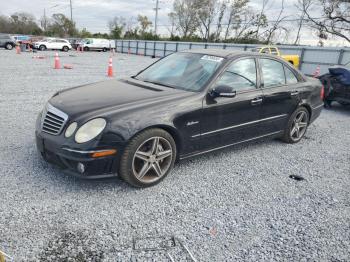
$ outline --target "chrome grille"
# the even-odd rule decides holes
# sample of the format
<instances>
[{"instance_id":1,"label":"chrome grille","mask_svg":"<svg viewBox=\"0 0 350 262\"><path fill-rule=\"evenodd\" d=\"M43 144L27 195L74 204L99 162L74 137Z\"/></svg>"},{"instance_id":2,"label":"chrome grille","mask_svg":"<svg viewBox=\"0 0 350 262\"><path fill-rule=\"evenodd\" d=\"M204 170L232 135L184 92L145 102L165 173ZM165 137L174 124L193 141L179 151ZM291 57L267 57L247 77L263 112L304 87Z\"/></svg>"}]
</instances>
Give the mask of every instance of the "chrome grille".
<instances>
[{"instance_id":1,"label":"chrome grille","mask_svg":"<svg viewBox=\"0 0 350 262\"><path fill-rule=\"evenodd\" d=\"M68 119L68 115L54 107L49 104L48 104L44 110L43 114L42 123L41 128L42 126L42 131L53 135L59 135L64 127Z\"/></svg>"}]
</instances>

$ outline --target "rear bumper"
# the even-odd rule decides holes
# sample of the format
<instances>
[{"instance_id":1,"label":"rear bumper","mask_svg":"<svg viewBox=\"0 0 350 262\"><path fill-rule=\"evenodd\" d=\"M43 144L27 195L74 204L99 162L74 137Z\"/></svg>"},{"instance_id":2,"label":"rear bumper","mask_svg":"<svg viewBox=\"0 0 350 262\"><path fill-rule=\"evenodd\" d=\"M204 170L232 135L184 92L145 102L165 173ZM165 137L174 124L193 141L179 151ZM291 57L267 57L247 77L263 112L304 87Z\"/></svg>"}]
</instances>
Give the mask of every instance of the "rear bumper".
<instances>
[{"instance_id":1,"label":"rear bumper","mask_svg":"<svg viewBox=\"0 0 350 262\"><path fill-rule=\"evenodd\" d=\"M40 132L36 131L35 134L37 148L44 160L60 168L65 173L77 177L87 179L96 179L117 176L118 160L116 155L97 158L92 158L91 154L95 150L83 151L76 150L70 151L68 147L63 147L55 142L54 139L50 139L50 135L44 134Z\"/></svg>"}]
</instances>

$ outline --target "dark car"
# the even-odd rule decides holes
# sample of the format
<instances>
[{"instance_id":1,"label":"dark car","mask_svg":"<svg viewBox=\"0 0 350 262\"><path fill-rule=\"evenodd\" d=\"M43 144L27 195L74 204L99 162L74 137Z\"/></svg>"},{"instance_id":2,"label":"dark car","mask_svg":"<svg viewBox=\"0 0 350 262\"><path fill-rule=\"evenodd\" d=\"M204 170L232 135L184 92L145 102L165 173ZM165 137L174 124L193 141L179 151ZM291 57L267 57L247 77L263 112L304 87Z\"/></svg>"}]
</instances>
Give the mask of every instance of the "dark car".
<instances>
[{"instance_id":1,"label":"dark car","mask_svg":"<svg viewBox=\"0 0 350 262\"><path fill-rule=\"evenodd\" d=\"M0 34L0 47L4 48L8 50L12 50L15 46L15 42L14 41L11 37L10 35L6 34Z\"/></svg>"},{"instance_id":2,"label":"dark car","mask_svg":"<svg viewBox=\"0 0 350 262\"><path fill-rule=\"evenodd\" d=\"M320 81L305 77L291 65L278 57L262 54L224 50L205 50L179 52L163 58L131 78L96 83L64 90L57 93L49 100L43 111L39 115L36 126L36 135L37 147L46 160L58 165L70 174L86 178L99 178L119 175L133 186L144 187L154 185L163 179L173 167L175 160L182 159L205 153L240 143L268 137L278 137L289 143L299 142L305 134L308 126L319 116L323 106L322 98L323 88Z\"/></svg>"},{"instance_id":3,"label":"dark car","mask_svg":"<svg viewBox=\"0 0 350 262\"><path fill-rule=\"evenodd\" d=\"M336 101L342 105L346 106L350 106L350 64L343 65L345 66L337 65L333 66L329 68L329 73L323 75L319 77L325 88L325 94L324 103L325 107L331 107L333 101Z\"/></svg>"}]
</instances>

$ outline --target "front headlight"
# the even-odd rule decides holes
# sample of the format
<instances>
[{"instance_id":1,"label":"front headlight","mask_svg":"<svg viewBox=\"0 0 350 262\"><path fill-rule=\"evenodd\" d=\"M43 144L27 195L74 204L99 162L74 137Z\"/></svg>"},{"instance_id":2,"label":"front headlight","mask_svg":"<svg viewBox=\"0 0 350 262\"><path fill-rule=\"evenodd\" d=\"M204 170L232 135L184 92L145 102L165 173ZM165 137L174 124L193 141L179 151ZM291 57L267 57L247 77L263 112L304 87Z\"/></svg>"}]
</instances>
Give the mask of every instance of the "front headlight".
<instances>
[{"instance_id":1,"label":"front headlight","mask_svg":"<svg viewBox=\"0 0 350 262\"><path fill-rule=\"evenodd\" d=\"M87 142L91 140L100 134L104 129L106 125L106 120L102 118L96 118L86 123L79 128L75 135L75 141L78 143L83 143Z\"/></svg>"},{"instance_id":2,"label":"front headlight","mask_svg":"<svg viewBox=\"0 0 350 262\"><path fill-rule=\"evenodd\" d=\"M70 124L66 130L65 135L66 138L69 138L75 131L77 127L77 123L75 122L74 122Z\"/></svg>"}]
</instances>

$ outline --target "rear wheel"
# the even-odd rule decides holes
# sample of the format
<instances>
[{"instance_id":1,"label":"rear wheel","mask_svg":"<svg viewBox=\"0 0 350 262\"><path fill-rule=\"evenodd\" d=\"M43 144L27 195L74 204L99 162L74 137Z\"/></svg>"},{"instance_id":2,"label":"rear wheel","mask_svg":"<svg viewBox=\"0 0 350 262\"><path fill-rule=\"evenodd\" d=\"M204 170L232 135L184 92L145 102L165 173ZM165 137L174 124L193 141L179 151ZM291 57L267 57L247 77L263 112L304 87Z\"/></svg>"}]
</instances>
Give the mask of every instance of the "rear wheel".
<instances>
[{"instance_id":1,"label":"rear wheel","mask_svg":"<svg viewBox=\"0 0 350 262\"><path fill-rule=\"evenodd\" d=\"M102 50L103 52L107 52L107 48L103 48Z\"/></svg>"},{"instance_id":2,"label":"rear wheel","mask_svg":"<svg viewBox=\"0 0 350 262\"><path fill-rule=\"evenodd\" d=\"M309 114L308 110L304 107L300 107L291 115L284 133L283 140L287 143L296 143L300 141L304 136L307 130L307 129L309 122Z\"/></svg>"},{"instance_id":3,"label":"rear wheel","mask_svg":"<svg viewBox=\"0 0 350 262\"><path fill-rule=\"evenodd\" d=\"M84 47L84 51L89 51L89 47Z\"/></svg>"},{"instance_id":4,"label":"rear wheel","mask_svg":"<svg viewBox=\"0 0 350 262\"><path fill-rule=\"evenodd\" d=\"M13 45L11 43L7 43L5 46L6 49L8 50L12 50L13 49Z\"/></svg>"},{"instance_id":5,"label":"rear wheel","mask_svg":"<svg viewBox=\"0 0 350 262\"><path fill-rule=\"evenodd\" d=\"M171 170L173 168L176 156L176 145L174 139L169 133L162 129L154 128L145 131L135 136L129 143L123 153L120 164L120 169L119 171L121 178L130 184L136 187L147 187L155 185L165 178Z\"/></svg>"},{"instance_id":6,"label":"rear wheel","mask_svg":"<svg viewBox=\"0 0 350 262\"><path fill-rule=\"evenodd\" d=\"M47 49L45 45L40 45L39 48L40 51L45 51Z\"/></svg>"}]
</instances>

